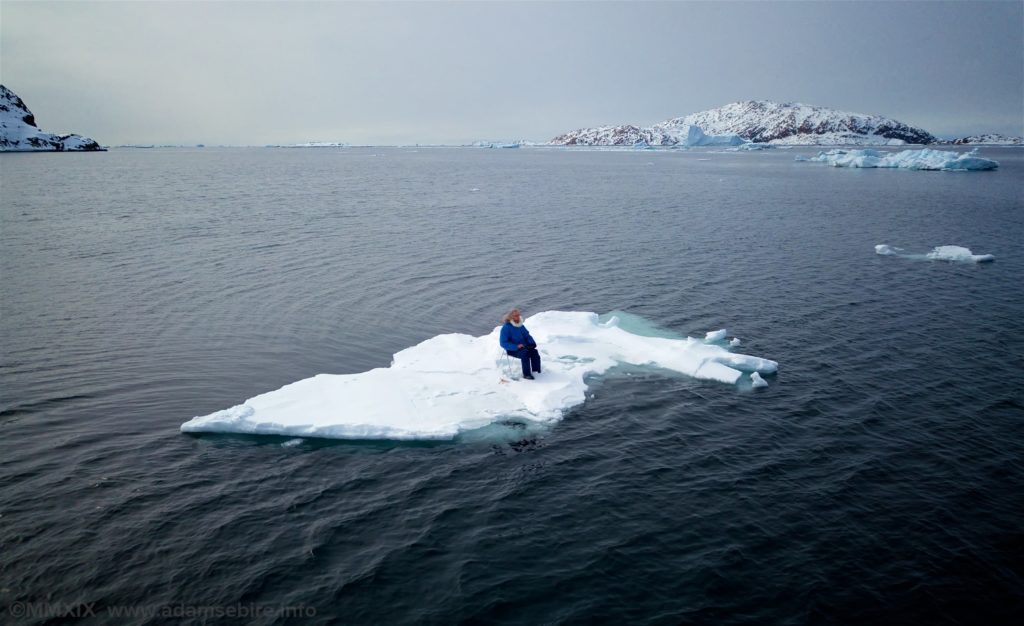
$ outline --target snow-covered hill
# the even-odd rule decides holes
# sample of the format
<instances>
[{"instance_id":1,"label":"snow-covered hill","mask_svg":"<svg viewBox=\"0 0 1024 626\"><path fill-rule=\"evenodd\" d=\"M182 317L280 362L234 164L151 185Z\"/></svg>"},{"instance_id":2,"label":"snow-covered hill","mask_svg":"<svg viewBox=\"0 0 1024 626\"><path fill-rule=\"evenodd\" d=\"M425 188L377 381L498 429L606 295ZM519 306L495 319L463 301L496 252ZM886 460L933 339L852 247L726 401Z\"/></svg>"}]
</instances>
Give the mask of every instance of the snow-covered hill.
<instances>
[{"instance_id":1,"label":"snow-covered hill","mask_svg":"<svg viewBox=\"0 0 1024 626\"><path fill-rule=\"evenodd\" d=\"M609 146L636 145L659 146L679 146L738 145L744 143L744 139L734 134L707 134L697 126L681 124L671 127L658 127L642 128L631 125L617 126L606 126L574 131L554 138L549 143L553 145Z\"/></svg>"},{"instance_id":2,"label":"snow-covered hill","mask_svg":"<svg viewBox=\"0 0 1024 626\"><path fill-rule=\"evenodd\" d=\"M98 151L103 149L95 140L73 134L57 135L41 131L36 125L34 116L21 99L5 86L0 85L0 151Z\"/></svg>"},{"instance_id":3,"label":"snow-covered hill","mask_svg":"<svg viewBox=\"0 0 1024 626\"><path fill-rule=\"evenodd\" d=\"M905 143L926 144L935 142L936 138L926 131L885 117L854 113L796 103L778 103L767 101L748 101L732 103L718 108L664 121L647 128L632 126L622 126L582 129L561 135L551 140L553 145L628 145L645 141L651 145L675 145L684 143L691 126L696 126L709 136L736 136L750 142L795 145L898 145Z\"/></svg>"}]
</instances>

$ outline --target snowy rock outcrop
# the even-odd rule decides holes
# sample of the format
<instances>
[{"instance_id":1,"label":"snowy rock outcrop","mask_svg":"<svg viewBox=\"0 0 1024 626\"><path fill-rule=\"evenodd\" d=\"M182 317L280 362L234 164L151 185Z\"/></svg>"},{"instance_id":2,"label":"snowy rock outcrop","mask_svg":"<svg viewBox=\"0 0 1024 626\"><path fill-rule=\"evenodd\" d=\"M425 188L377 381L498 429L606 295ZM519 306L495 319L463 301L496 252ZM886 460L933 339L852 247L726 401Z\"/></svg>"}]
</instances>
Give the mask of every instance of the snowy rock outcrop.
<instances>
[{"instance_id":1,"label":"snowy rock outcrop","mask_svg":"<svg viewBox=\"0 0 1024 626\"><path fill-rule=\"evenodd\" d=\"M744 139L734 134L720 135L710 135L699 127L690 125L681 125L670 128L649 127L643 128L631 125L622 126L604 126L595 128L581 129L558 136L550 141L550 145L583 146L623 146L636 145L659 146L698 146L719 145L734 146L745 143Z\"/></svg>"},{"instance_id":2,"label":"snowy rock outcrop","mask_svg":"<svg viewBox=\"0 0 1024 626\"><path fill-rule=\"evenodd\" d=\"M989 133L989 134L978 135L965 137L953 140L951 143L955 145L970 145L974 144L985 145L1024 145L1024 137L1014 136L1009 136L998 134Z\"/></svg>"},{"instance_id":3,"label":"snowy rock outcrop","mask_svg":"<svg viewBox=\"0 0 1024 626\"><path fill-rule=\"evenodd\" d=\"M734 133L752 142L797 145L892 145L891 140L901 141L910 144L931 144L937 139L926 131L883 116L854 113L796 103L777 103L769 101L747 101L729 104L718 108L663 122L656 126L668 126L676 124L695 125L712 134Z\"/></svg>"},{"instance_id":4,"label":"snowy rock outcrop","mask_svg":"<svg viewBox=\"0 0 1024 626\"><path fill-rule=\"evenodd\" d=\"M98 151L105 150L94 140L74 134L64 134L60 135L43 132L36 125L34 116L21 99L5 86L0 85L0 151Z\"/></svg>"},{"instance_id":5,"label":"snowy rock outcrop","mask_svg":"<svg viewBox=\"0 0 1024 626\"><path fill-rule=\"evenodd\" d=\"M718 108L664 121L647 128L632 126L610 126L578 130L555 137L550 143L556 145L630 145L644 141L651 145L710 145L706 144L685 144L691 127L696 127L708 137L738 137L734 144L748 142L793 145L890 145L935 143L936 138L926 131L885 117L848 112L796 103L778 103L767 101L735 102ZM715 141L711 145L722 145Z\"/></svg>"}]
</instances>

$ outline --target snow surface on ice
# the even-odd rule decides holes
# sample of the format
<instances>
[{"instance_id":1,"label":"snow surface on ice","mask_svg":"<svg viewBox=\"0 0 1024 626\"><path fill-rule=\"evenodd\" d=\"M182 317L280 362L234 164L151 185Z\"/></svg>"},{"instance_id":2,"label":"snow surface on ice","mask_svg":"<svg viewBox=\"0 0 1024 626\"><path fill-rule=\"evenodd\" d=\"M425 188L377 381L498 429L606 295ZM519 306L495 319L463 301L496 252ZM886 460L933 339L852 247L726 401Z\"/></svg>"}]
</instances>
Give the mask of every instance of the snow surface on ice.
<instances>
[{"instance_id":1,"label":"snow surface on ice","mask_svg":"<svg viewBox=\"0 0 1024 626\"><path fill-rule=\"evenodd\" d=\"M350 439L446 439L509 418L542 423L560 420L565 411L585 401L588 379L621 364L661 368L701 379L735 384L745 372L775 373L778 365L775 361L731 352L726 348L696 339L640 335L621 328L618 316L602 323L595 313L548 311L534 315L524 321L537 341L543 361L542 370L535 381L503 379L505 356L498 344L499 327L479 338L463 334L441 334L395 354L391 366L351 375L317 375L255 397L233 407L189 420L180 427L183 432L222 432Z\"/></svg>"},{"instance_id":2,"label":"snow surface on ice","mask_svg":"<svg viewBox=\"0 0 1024 626\"><path fill-rule=\"evenodd\" d=\"M902 248L892 246L885 244L875 245L875 252L880 255L897 256L910 259L941 260L945 261L977 263L994 261L995 257L991 254L974 254L970 249L961 246L947 245L934 247L930 252L923 254L908 253Z\"/></svg>"},{"instance_id":3,"label":"snow surface on ice","mask_svg":"<svg viewBox=\"0 0 1024 626\"><path fill-rule=\"evenodd\" d=\"M827 163L835 167L868 168L899 168L915 170L972 171L991 170L999 168L998 162L977 156L977 149L964 153L960 153L929 149L909 150L893 153L887 153L872 149L854 150L833 149L821 152L817 156L806 160Z\"/></svg>"}]
</instances>

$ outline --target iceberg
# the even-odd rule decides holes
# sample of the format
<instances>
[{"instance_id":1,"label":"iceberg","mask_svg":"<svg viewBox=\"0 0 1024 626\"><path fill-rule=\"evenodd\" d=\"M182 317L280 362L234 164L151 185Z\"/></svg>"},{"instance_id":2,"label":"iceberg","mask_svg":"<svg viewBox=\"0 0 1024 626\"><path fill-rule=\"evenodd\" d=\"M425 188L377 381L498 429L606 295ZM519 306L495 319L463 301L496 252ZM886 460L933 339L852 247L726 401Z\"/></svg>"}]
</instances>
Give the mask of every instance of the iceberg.
<instances>
[{"instance_id":1,"label":"iceberg","mask_svg":"<svg viewBox=\"0 0 1024 626\"><path fill-rule=\"evenodd\" d=\"M518 149L525 142L519 141L512 142L490 141L477 141L472 144L472 147L495 149Z\"/></svg>"},{"instance_id":2,"label":"iceberg","mask_svg":"<svg viewBox=\"0 0 1024 626\"><path fill-rule=\"evenodd\" d=\"M520 363L507 357L498 345L499 326L487 335L441 334L395 354L391 366L348 375L321 374L248 399L241 404L203 416L194 417L179 427L185 433L236 433L348 439L447 439L500 422L547 424L559 421L567 410L584 402L590 379L619 365L650 366L700 379L735 385L746 372L776 373L778 362L740 353L693 338L654 336L647 329L626 330L616 315L603 322L596 313L549 311L530 316L525 322L539 344L544 368L534 381L510 379Z\"/></svg>"},{"instance_id":3,"label":"iceberg","mask_svg":"<svg viewBox=\"0 0 1024 626\"><path fill-rule=\"evenodd\" d=\"M820 152L816 157L801 160L826 163L834 167L869 168L899 168L913 170L948 171L974 171L993 170L999 167L999 162L977 156L977 149L964 153L960 153L929 149L907 150L895 153L886 153L872 149L852 150L834 149Z\"/></svg>"},{"instance_id":4,"label":"iceberg","mask_svg":"<svg viewBox=\"0 0 1024 626\"><path fill-rule=\"evenodd\" d=\"M981 263L994 261L995 257L991 254L974 254L969 248L953 245L936 246L930 252L923 254L908 253L902 248L892 246L885 244L875 245L876 254L888 256L897 256L910 259L925 260L938 260L956 262Z\"/></svg>"},{"instance_id":5,"label":"iceberg","mask_svg":"<svg viewBox=\"0 0 1024 626\"><path fill-rule=\"evenodd\" d=\"M735 134L723 135L707 135L700 127L693 125L689 125L686 138L683 142L686 146L737 146L745 143L747 141Z\"/></svg>"}]
</instances>

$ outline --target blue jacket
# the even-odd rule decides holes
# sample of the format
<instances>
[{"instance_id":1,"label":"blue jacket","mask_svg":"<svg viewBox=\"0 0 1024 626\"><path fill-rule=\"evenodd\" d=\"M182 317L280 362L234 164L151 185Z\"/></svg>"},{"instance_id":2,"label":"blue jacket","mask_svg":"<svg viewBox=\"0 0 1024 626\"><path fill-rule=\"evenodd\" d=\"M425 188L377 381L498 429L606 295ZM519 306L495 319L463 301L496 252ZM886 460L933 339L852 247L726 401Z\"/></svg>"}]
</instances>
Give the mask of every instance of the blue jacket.
<instances>
[{"instance_id":1,"label":"blue jacket","mask_svg":"<svg viewBox=\"0 0 1024 626\"><path fill-rule=\"evenodd\" d=\"M500 344L505 350L515 352L518 348L518 344L522 344L527 347L531 347L536 345L536 343L524 325L517 327L510 322L506 322L503 326L500 333Z\"/></svg>"}]
</instances>

